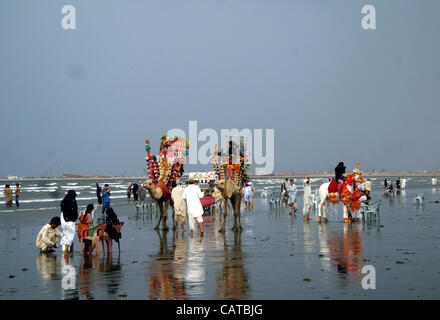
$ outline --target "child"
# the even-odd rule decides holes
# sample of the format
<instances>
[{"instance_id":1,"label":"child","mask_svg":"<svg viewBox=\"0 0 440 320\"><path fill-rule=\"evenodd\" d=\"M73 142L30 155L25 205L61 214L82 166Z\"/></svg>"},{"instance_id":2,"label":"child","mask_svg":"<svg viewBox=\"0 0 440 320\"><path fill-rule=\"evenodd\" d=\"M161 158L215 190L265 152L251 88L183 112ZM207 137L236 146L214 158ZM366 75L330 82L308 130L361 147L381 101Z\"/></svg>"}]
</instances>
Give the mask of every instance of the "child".
<instances>
[{"instance_id":1,"label":"child","mask_svg":"<svg viewBox=\"0 0 440 320\"><path fill-rule=\"evenodd\" d=\"M78 230L78 238L81 243L81 238L83 235L83 231L86 229L90 228L90 226L93 222L91 216L92 213L94 209L94 205L92 204L88 204L86 210L81 215L79 219ZM85 252L92 252L93 248L92 249L92 244L90 240L84 240L85 244Z\"/></svg>"},{"instance_id":2,"label":"child","mask_svg":"<svg viewBox=\"0 0 440 320\"><path fill-rule=\"evenodd\" d=\"M51 248L57 248L56 241L57 243L58 238L62 238L64 235L56 228L61 225L61 221L59 217L53 217L49 223L42 227L37 237L36 244L37 248L39 248L41 252L49 253L55 251Z\"/></svg>"}]
</instances>

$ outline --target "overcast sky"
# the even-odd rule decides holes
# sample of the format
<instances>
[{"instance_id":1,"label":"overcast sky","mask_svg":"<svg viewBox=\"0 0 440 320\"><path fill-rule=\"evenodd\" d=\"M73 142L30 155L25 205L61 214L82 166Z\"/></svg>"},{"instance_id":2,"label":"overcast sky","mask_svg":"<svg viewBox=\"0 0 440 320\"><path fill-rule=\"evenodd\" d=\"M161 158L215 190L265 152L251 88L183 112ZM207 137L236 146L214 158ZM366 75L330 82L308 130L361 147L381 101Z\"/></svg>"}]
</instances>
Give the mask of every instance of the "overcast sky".
<instances>
[{"instance_id":1,"label":"overcast sky","mask_svg":"<svg viewBox=\"0 0 440 320\"><path fill-rule=\"evenodd\" d=\"M197 120L199 129L275 129L275 171L328 170L342 160L351 168L356 160L361 162L361 169L440 169L439 129L440 67L440 1L306 0L196 0L93 0L33 1L1 0L0 5L0 145L1 155L0 176L13 175L28 176L70 172L93 174L142 174L145 163L144 141L148 136L157 152L160 136L172 128L181 128L188 132L188 120ZM364 31L361 27L361 7L367 4L375 5L377 13L377 30ZM75 5L77 12L77 30L62 30L61 25L61 7L67 4Z\"/></svg>"}]
</instances>

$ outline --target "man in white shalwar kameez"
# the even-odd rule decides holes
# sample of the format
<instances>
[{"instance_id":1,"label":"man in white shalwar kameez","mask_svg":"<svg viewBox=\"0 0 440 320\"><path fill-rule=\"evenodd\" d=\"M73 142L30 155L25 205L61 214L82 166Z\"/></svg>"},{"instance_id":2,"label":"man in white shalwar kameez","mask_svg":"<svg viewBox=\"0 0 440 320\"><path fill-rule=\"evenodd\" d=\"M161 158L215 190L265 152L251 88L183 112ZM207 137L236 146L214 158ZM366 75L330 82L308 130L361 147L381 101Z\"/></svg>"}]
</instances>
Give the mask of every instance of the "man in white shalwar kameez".
<instances>
[{"instance_id":1,"label":"man in white shalwar kameez","mask_svg":"<svg viewBox=\"0 0 440 320\"><path fill-rule=\"evenodd\" d=\"M185 188L182 199L186 200L188 218L190 229L190 235L192 238L195 224L195 219L199 223L201 235L203 235L203 220L202 216L204 212L202 205L200 201L200 198L204 197L204 194L199 187L195 182L194 178L190 177L188 181L189 185Z\"/></svg>"},{"instance_id":2,"label":"man in white shalwar kameez","mask_svg":"<svg viewBox=\"0 0 440 320\"><path fill-rule=\"evenodd\" d=\"M303 183L303 192L304 190L303 199L303 218L304 222L305 220L309 221L310 219L310 213L313 207L313 196L312 191L310 183L310 178L308 177L307 176Z\"/></svg>"},{"instance_id":3,"label":"man in white shalwar kameez","mask_svg":"<svg viewBox=\"0 0 440 320\"><path fill-rule=\"evenodd\" d=\"M289 195L288 202L289 207L290 205L290 210L289 215L292 215L292 211L294 214L298 210L296 207L297 186L294 184L294 180L292 178L290 181L290 185L287 189L288 195Z\"/></svg>"},{"instance_id":4,"label":"man in white shalwar kameez","mask_svg":"<svg viewBox=\"0 0 440 320\"><path fill-rule=\"evenodd\" d=\"M172 190L171 194L171 198L173 202L174 216L176 230L177 230L179 221L181 224L181 232L184 233L184 226L186 223L186 207L185 200L183 200L183 194L185 189L179 184L175 186Z\"/></svg>"}]
</instances>

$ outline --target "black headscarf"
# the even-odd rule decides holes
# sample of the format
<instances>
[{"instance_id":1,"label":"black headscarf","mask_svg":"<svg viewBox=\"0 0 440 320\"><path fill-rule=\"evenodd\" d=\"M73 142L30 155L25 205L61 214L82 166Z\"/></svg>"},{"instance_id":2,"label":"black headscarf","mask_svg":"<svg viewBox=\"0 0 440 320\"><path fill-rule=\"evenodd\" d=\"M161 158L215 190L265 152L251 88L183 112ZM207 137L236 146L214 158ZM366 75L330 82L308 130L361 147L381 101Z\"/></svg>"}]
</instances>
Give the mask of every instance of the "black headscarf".
<instances>
[{"instance_id":1,"label":"black headscarf","mask_svg":"<svg viewBox=\"0 0 440 320\"><path fill-rule=\"evenodd\" d=\"M345 173L345 171L346 167L345 167L343 162L340 162L335 169L335 180L338 181L340 179L344 179L343 176Z\"/></svg>"},{"instance_id":2,"label":"black headscarf","mask_svg":"<svg viewBox=\"0 0 440 320\"><path fill-rule=\"evenodd\" d=\"M107 214L106 221L115 224L119 224L119 221L117 216L113 209L110 207L109 206L106 210L106 216Z\"/></svg>"},{"instance_id":3,"label":"black headscarf","mask_svg":"<svg viewBox=\"0 0 440 320\"><path fill-rule=\"evenodd\" d=\"M121 233L116 231L112 226L114 224L118 224L120 223L114 210L110 207L109 206L106 210L106 216L107 214L106 221L106 227L105 231L109 234L110 238L115 240L118 241L121 237Z\"/></svg>"},{"instance_id":4,"label":"black headscarf","mask_svg":"<svg viewBox=\"0 0 440 320\"><path fill-rule=\"evenodd\" d=\"M65 197L64 198L61 202L60 206L63 213L63 217L66 222L70 222L68 221L75 222L78 218L78 208L76 200L77 193L73 190L69 190Z\"/></svg>"}]
</instances>

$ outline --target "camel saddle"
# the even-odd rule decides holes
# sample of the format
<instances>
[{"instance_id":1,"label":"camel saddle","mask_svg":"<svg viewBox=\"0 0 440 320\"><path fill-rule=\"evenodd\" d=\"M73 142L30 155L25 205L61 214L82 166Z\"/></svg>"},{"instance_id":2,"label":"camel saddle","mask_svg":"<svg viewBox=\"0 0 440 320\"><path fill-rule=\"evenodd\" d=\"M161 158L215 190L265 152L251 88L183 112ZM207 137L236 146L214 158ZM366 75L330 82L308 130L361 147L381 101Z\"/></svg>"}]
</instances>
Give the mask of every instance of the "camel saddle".
<instances>
[{"instance_id":1,"label":"camel saddle","mask_svg":"<svg viewBox=\"0 0 440 320\"><path fill-rule=\"evenodd\" d=\"M159 180L157 184L154 186L161 189L163 194L163 199L165 200L169 200L171 197L171 195L168 188L165 184L163 180Z\"/></svg>"},{"instance_id":2,"label":"camel saddle","mask_svg":"<svg viewBox=\"0 0 440 320\"><path fill-rule=\"evenodd\" d=\"M339 193L338 190L339 192L338 184L335 179L332 179L330 183L328 188L328 192L329 194L332 193Z\"/></svg>"}]
</instances>

